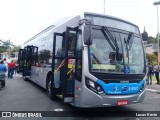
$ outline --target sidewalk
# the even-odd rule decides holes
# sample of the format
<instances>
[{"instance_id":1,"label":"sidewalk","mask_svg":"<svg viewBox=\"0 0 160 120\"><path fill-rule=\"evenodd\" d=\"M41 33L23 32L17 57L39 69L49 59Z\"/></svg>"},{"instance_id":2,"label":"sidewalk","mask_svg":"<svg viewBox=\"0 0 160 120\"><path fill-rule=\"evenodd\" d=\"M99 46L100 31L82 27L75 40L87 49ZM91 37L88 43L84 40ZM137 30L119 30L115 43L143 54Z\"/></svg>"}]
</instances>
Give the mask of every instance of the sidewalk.
<instances>
[{"instance_id":1,"label":"sidewalk","mask_svg":"<svg viewBox=\"0 0 160 120\"><path fill-rule=\"evenodd\" d=\"M152 85L147 85L147 86L146 89L147 87L146 91L151 92L157 93L160 94L160 84L152 83Z\"/></svg>"}]
</instances>

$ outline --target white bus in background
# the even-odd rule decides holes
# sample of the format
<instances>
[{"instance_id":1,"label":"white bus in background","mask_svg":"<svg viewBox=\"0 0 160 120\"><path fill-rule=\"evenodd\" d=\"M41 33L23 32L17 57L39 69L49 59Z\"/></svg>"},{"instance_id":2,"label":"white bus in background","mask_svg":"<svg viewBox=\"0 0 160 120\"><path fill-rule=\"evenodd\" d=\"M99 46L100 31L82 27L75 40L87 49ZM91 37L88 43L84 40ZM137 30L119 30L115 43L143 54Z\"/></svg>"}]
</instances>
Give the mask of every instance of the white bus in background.
<instances>
[{"instance_id":1,"label":"white bus in background","mask_svg":"<svg viewBox=\"0 0 160 120\"><path fill-rule=\"evenodd\" d=\"M67 19L55 26L51 26L33 37L24 43L18 54L18 64L19 62L18 72L22 74L25 80L30 80L47 90L47 95L53 99L60 98L63 102L72 104L73 106L80 107L94 107L115 106L119 106L142 102L144 98L146 85L145 78L146 80L146 62L142 39L138 26L135 25L127 21L114 17L100 14L90 13L84 13L81 15L73 16Z\"/></svg>"}]
</instances>

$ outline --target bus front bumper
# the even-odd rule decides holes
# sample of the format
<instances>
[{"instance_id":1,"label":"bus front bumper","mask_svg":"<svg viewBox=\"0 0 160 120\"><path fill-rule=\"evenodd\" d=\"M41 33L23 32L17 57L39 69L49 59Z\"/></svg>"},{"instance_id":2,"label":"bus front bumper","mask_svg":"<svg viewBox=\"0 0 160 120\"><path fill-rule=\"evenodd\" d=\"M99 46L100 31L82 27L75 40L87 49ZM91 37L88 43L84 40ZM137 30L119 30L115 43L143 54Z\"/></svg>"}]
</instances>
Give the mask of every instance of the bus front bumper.
<instances>
[{"instance_id":1,"label":"bus front bumper","mask_svg":"<svg viewBox=\"0 0 160 120\"><path fill-rule=\"evenodd\" d=\"M107 95L104 93L101 95L97 94L94 92L90 90L85 86L83 86L82 91L81 97L81 101L79 105L80 105L79 107L89 108L90 107L101 107L118 106L118 101L128 101L127 104L133 104L142 102L145 96L146 89L145 91L145 89L141 92L135 94L125 95Z\"/></svg>"}]
</instances>

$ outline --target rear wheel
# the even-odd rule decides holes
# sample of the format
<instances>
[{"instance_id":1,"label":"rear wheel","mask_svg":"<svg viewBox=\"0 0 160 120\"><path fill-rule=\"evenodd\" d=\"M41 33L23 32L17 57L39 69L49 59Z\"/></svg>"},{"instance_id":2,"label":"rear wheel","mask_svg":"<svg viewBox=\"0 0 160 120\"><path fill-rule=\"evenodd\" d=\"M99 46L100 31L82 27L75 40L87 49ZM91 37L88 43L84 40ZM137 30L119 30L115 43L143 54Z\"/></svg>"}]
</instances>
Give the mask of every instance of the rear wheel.
<instances>
[{"instance_id":1,"label":"rear wheel","mask_svg":"<svg viewBox=\"0 0 160 120\"><path fill-rule=\"evenodd\" d=\"M5 87L5 81L2 81L2 87Z\"/></svg>"},{"instance_id":2,"label":"rear wheel","mask_svg":"<svg viewBox=\"0 0 160 120\"><path fill-rule=\"evenodd\" d=\"M25 81L29 80L25 77L27 76L22 76L23 80Z\"/></svg>"}]
</instances>

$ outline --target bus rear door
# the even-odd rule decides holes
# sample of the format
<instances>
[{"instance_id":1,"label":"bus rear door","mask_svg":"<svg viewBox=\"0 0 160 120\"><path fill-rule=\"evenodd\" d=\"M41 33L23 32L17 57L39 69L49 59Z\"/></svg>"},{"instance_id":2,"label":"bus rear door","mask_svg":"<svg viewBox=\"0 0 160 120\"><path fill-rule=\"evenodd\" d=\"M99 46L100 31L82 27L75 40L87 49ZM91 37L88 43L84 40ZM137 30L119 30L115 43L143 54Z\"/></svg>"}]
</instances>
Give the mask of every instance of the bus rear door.
<instances>
[{"instance_id":1,"label":"bus rear door","mask_svg":"<svg viewBox=\"0 0 160 120\"><path fill-rule=\"evenodd\" d=\"M18 61L17 72L18 74L22 72L23 72L24 62L24 53L25 53L24 49L19 49L18 56Z\"/></svg>"},{"instance_id":2,"label":"bus rear door","mask_svg":"<svg viewBox=\"0 0 160 120\"><path fill-rule=\"evenodd\" d=\"M63 85L62 82L64 78L65 80L64 75L64 33L55 33L57 32L54 33L53 48L52 64L52 71L53 75L50 77L52 77L51 84L50 93L48 92L50 97L53 99L57 97L61 98L61 100L63 95L62 94Z\"/></svg>"},{"instance_id":3,"label":"bus rear door","mask_svg":"<svg viewBox=\"0 0 160 120\"><path fill-rule=\"evenodd\" d=\"M26 77L30 79L31 75L31 67L32 65L36 66L36 64L38 57L38 47L34 46L26 46L24 50L25 50L25 59L24 63L23 74L24 80L26 80Z\"/></svg>"}]
</instances>

